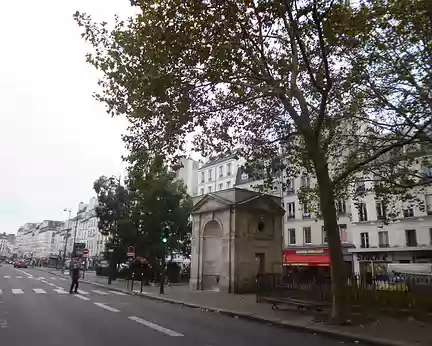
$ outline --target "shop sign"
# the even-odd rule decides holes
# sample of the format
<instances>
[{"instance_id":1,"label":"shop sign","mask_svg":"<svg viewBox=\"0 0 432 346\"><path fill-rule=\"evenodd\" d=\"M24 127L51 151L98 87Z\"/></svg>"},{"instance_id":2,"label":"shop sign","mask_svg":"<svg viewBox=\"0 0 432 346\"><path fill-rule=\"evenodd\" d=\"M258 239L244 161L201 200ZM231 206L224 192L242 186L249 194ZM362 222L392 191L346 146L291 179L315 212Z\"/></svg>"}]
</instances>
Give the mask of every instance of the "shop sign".
<instances>
[{"instance_id":1,"label":"shop sign","mask_svg":"<svg viewBox=\"0 0 432 346\"><path fill-rule=\"evenodd\" d=\"M361 262L386 262L390 261L387 254L358 254L357 256L357 260Z\"/></svg>"},{"instance_id":2,"label":"shop sign","mask_svg":"<svg viewBox=\"0 0 432 346\"><path fill-rule=\"evenodd\" d=\"M298 250L294 252L297 254L322 254L324 253L324 249L308 249L306 250Z\"/></svg>"}]
</instances>

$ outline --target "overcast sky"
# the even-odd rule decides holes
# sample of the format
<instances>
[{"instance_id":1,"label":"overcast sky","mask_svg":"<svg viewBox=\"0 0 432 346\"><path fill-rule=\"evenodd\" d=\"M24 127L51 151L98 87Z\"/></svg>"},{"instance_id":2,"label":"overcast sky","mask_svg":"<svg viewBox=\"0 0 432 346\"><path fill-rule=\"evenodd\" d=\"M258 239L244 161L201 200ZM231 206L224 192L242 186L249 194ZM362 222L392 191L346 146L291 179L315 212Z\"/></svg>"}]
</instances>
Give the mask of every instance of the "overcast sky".
<instances>
[{"instance_id":1,"label":"overcast sky","mask_svg":"<svg viewBox=\"0 0 432 346\"><path fill-rule=\"evenodd\" d=\"M71 208L74 214L80 201L86 202L94 195L92 187L94 180L101 175L121 174L123 170L121 155L124 151L120 136L126 127L123 119L111 119L104 111L103 105L93 100L92 93L97 90L97 72L85 62L85 53L90 49L80 37L80 31L71 15L77 10L89 12L99 19L111 19L115 13L126 14L129 9L129 0L0 0L0 31L1 44L0 65L1 69L0 82L0 232L13 233L26 222L39 222L45 219L62 220L68 218L63 208Z\"/></svg>"}]
</instances>

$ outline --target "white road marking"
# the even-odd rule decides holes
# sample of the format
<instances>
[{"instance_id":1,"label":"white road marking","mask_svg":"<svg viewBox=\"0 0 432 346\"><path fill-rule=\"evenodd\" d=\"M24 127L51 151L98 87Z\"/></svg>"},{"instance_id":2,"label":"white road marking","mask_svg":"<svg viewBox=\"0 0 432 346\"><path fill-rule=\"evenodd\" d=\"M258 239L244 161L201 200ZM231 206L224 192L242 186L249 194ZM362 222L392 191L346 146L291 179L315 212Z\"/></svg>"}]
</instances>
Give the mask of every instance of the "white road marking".
<instances>
[{"instance_id":1,"label":"white road marking","mask_svg":"<svg viewBox=\"0 0 432 346\"><path fill-rule=\"evenodd\" d=\"M55 284L47 282L44 282L47 284L54 287L55 286L57 286Z\"/></svg>"},{"instance_id":2,"label":"white road marking","mask_svg":"<svg viewBox=\"0 0 432 346\"><path fill-rule=\"evenodd\" d=\"M90 299L84 296L77 294L75 294L76 297L83 300L87 301L91 300Z\"/></svg>"},{"instance_id":3,"label":"white road marking","mask_svg":"<svg viewBox=\"0 0 432 346\"><path fill-rule=\"evenodd\" d=\"M20 276L17 276L14 278L18 279L22 279L24 277Z\"/></svg>"},{"instance_id":4,"label":"white road marking","mask_svg":"<svg viewBox=\"0 0 432 346\"><path fill-rule=\"evenodd\" d=\"M3 293L3 290L1 288L0 290L0 295L4 294Z\"/></svg>"},{"instance_id":5,"label":"white road marking","mask_svg":"<svg viewBox=\"0 0 432 346\"><path fill-rule=\"evenodd\" d=\"M9 279L11 277L9 276L4 276L5 279Z\"/></svg>"},{"instance_id":6,"label":"white road marking","mask_svg":"<svg viewBox=\"0 0 432 346\"><path fill-rule=\"evenodd\" d=\"M16 270L21 272L29 277L32 277L32 274L30 274L21 269L16 269Z\"/></svg>"},{"instance_id":7,"label":"white road marking","mask_svg":"<svg viewBox=\"0 0 432 346\"><path fill-rule=\"evenodd\" d=\"M116 291L108 291L111 293L116 294L122 296L126 296L126 294L122 292Z\"/></svg>"},{"instance_id":8,"label":"white road marking","mask_svg":"<svg viewBox=\"0 0 432 346\"><path fill-rule=\"evenodd\" d=\"M129 319L139 323L146 326L150 328L171 336L185 336L182 334L169 329L165 328L161 326L148 321L135 316L130 316Z\"/></svg>"},{"instance_id":9,"label":"white road marking","mask_svg":"<svg viewBox=\"0 0 432 346\"><path fill-rule=\"evenodd\" d=\"M78 288L78 293L82 295L88 295L89 293L85 291L79 290Z\"/></svg>"},{"instance_id":10,"label":"white road marking","mask_svg":"<svg viewBox=\"0 0 432 346\"><path fill-rule=\"evenodd\" d=\"M33 289L34 292L38 294L46 294L46 291L42 290L44 289L39 289L35 288L37 289Z\"/></svg>"},{"instance_id":11,"label":"white road marking","mask_svg":"<svg viewBox=\"0 0 432 346\"><path fill-rule=\"evenodd\" d=\"M69 292L67 292L63 289L54 289L54 291L60 294L66 294Z\"/></svg>"},{"instance_id":12,"label":"white road marking","mask_svg":"<svg viewBox=\"0 0 432 346\"><path fill-rule=\"evenodd\" d=\"M120 310L113 308L102 303L95 302L94 305L95 303L95 305L112 312L119 312Z\"/></svg>"},{"instance_id":13,"label":"white road marking","mask_svg":"<svg viewBox=\"0 0 432 346\"><path fill-rule=\"evenodd\" d=\"M15 295L16 294L24 294L24 292L20 289L12 289L12 293Z\"/></svg>"},{"instance_id":14,"label":"white road marking","mask_svg":"<svg viewBox=\"0 0 432 346\"><path fill-rule=\"evenodd\" d=\"M38 277L39 279L44 280L46 278L42 277Z\"/></svg>"},{"instance_id":15,"label":"white road marking","mask_svg":"<svg viewBox=\"0 0 432 346\"><path fill-rule=\"evenodd\" d=\"M67 279L65 278L59 278L60 280L67 281Z\"/></svg>"},{"instance_id":16,"label":"white road marking","mask_svg":"<svg viewBox=\"0 0 432 346\"><path fill-rule=\"evenodd\" d=\"M101 295L109 295L109 293L98 290L92 290L92 292L97 293Z\"/></svg>"},{"instance_id":17,"label":"white road marking","mask_svg":"<svg viewBox=\"0 0 432 346\"><path fill-rule=\"evenodd\" d=\"M56 280L56 278L54 277L49 278L52 280Z\"/></svg>"}]
</instances>

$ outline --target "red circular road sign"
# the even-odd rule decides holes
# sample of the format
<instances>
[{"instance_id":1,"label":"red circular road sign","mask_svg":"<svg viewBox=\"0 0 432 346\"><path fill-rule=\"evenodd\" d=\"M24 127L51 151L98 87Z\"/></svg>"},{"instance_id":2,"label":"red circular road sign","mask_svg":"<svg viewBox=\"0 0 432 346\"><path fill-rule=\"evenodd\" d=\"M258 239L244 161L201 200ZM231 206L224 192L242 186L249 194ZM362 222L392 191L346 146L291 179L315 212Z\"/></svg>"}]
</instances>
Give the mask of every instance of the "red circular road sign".
<instances>
[{"instance_id":1,"label":"red circular road sign","mask_svg":"<svg viewBox=\"0 0 432 346\"><path fill-rule=\"evenodd\" d=\"M89 250L88 249L84 249L83 252L86 256L89 252Z\"/></svg>"}]
</instances>

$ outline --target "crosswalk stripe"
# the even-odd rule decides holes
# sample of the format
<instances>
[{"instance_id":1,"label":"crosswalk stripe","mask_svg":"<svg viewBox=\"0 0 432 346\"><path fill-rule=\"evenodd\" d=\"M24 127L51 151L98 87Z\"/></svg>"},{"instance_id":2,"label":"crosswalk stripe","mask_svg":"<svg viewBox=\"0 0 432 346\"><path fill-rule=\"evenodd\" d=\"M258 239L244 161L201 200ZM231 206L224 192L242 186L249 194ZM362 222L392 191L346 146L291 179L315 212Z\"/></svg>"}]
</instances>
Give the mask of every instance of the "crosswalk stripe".
<instances>
[{"instance_id":1,"label":"crosswalk stripe","mask_svg":"<svg viewBox=\"0 0 432 346\"><path fill-rule=\"evenodd\" d=\"M42 289L36 289L38 288L32 290L34 291L34 292L38 294L44 294L47 292Z\"/></svg>"},{"instance_id":2,"label":"crosswalk stripe","mask_svg":"<svg viewBox=\"0 0 432 346\"><path fill-rule=\"evenodd\" d=\"M60 280L67 281L67 279L65 278L59 278Z\"/></svg>"},{"instance_id":3,"label":"crosswalk stripe","mask_svg":"<svg viewBox=\"0 0 432 346\"><path fill-rule=\"evenodd\" d=\"M106 310L113 312L119 312L120 310L114 308L109 306L102 303L95 302L94 304Z\"/></svg>"},{"instance_id":4,"label":"crosswalk stripe","mask_svg":"<svg viewBox=\"0 0 432 346\"><path fill-rule=\"evenodd\" d=\"M44 280L46 278L42 277L38 277L39 279Z\"/></svg>"},{"instance_id":5,"label":"crosswalk stripe","mask_svg":"<svg viewBox=\"0 0 432 346\"><path fill-rule=\"evenodd\" d=\"M24 294L24 292L20 289L12 289L12 293L15 294Z\"/></svg>"},{"instance_id":6,"label":"crosswalk stripe","mask_svg":"<svg viewBox=\"0 0 432 346\"><path fill-rule=\"evenodd\" d=\"M98 290L92 290L92 292L97 293L101 295L109 295L109 293Z\"/></svg>"},{"instance_id":7,"label":"crosswalk stripe","mask_svg":"<svg viewBox=\"0 0 432 346\"><path fill-rule=\"evenodd\" d=\"M126 296L126 294L122 292L116 291L108 291L111 293L116 294L122 296Z\"/></svg>"},{"instance_id":8,"label":"crosswalk stripe","mask_svg":"<svg viewBox=\"0 0 432 346\"><path fill-rule=\"evenodd\" d=\"M4 276L5 279L9 279L11 277L9 276Z\"/></svg>"},{"instance_id":9,"label":"crosswalk stripe","mask_svg":"<svg viewBox=\"0 0 432 346\"><path fill-rule=\"evenodd\" d=\"M64 291L66 290L60 289L54 289L54 291L60 294L66 294L69 292Z\"/></svg>"},{"instance_id":10,"label":"crosswalk stripe","mask_svg":"<svg viewBox=\"0 0 432 346\"><path fill-rule=\"evenodd\" d=\"M157 331L161 332L170 336L184 336L184 335L175 331L165 328L161 326L148 321L135 316L131 316L127 318L131 320L132 320L148 327Z\"/></svg>"},{"instance_id":11,"label":"crosswalk stripe","mask_svg":"<svg viewBox=\"0 0 432 346\"><path fill-rule=\"evenodd\" d=\"M78 288L78 293L82 295L88 295L89 293L85 291L79 290Z\"/></svg>"},{"instance_id":12,"label":"crosswalk stripe","mask_svg":"<svg viewBox=\"0 0 432 346\"><path fill-rule=\"evenodd\" d=\"M75 295L77 298L87 301L91 300L90 299L84 296L77 294L79 295Z\"/></svg>"},{"instance_id":13,"label":"crosswalk stripe","mask_svg":"<svg viewBox=\"0 0 432 346\"><path fill-rule=\"evenodd\" d=\"M51 280L56 280L56 278L55 277L51 277Z\"/></svg>"},{"instance_id":14,"label":"crosswalk stripe","mask_svg":"<svg viewBox=\"0 0 432 346\"><path fill-rule=\"evenodd\" d=\"M3 293L3 290L1 288L0 290L0 295L4 294Z\"/></svg>"},{"instance_id":15,"label":"crosswalk stripe","mask_svg":"<svg viewBox=\"0 0 432 346\"><path fill-rule=\"evenodd\" d=\"M14 278L18 279L22 279L24 277L20 276L17 276Z\"/></svg>"}]
</instances>

